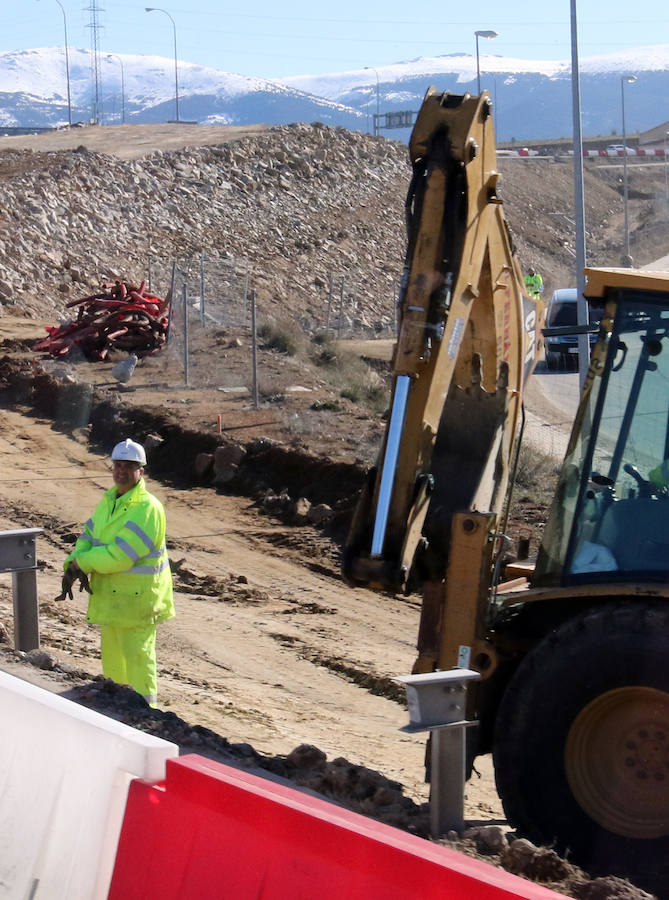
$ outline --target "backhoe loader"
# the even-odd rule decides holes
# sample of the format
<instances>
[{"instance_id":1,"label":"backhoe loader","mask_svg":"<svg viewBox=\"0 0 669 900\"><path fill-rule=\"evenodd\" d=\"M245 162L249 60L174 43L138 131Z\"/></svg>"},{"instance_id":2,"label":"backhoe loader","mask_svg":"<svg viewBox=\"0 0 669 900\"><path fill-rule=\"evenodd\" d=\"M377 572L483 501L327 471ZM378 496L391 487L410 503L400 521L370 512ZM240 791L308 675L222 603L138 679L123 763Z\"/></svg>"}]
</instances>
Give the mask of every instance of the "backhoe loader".
<instances>
[{"instance_id":1,"label":"backhoe loader","mask_svg":"<svg viewBox=\"0 0 669 900\"><path fill-rule=\"evenodd\" d=\"M481 680L469 688L467 717L478 724L468 730L470 759L492 751L498 789L510 824L535 842L555 846L592 869L630 876L656 865L669 851L669 496L669 386L669 274L623 269L586 269L586 298L597 322L598 335L537 560L514 560L505 533L515 461L521 440L523 389L542 348L543 306L524 295L523 280L499 197L490 96L453 95L430 89L425 96L409 145L413 174L407 201L408 246L399 303L399 331L393 359L394 385L390 416L377 466L372 470L355 512L344 555L344 575L349 582L387 592L422 591L416 673L467 666L480 672Z\"/></svg>"}]
</instances>

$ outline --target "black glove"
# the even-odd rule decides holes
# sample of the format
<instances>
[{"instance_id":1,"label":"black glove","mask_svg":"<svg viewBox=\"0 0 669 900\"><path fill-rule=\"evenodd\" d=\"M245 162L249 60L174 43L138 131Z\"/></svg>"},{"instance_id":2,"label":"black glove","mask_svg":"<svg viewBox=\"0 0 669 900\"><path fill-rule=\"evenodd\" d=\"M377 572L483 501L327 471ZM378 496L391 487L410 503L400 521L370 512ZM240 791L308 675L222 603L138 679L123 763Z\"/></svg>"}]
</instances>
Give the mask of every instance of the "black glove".
<instances>
[{"instance_id":1,"label":"black glove","mask_svg":"<svg viewBox=\"0 0 669 900\"><path fill-rule=\"evenodd\" d=\"M72 586L77 578L80 571L76 564L70 563L64 573L61 582L61 594L53 599L55 602L64 601L68 596L70 600L73 600Z\"/></svg>"},{"instance_id":2,"label":"black glove","mask_svg":"<svg viewBox=\"0 0 669 900\"><path fill-rule=\"evenodd\" d=\"M86 590L89 594L93 594L87 574L81 570L75 561L71 561L64 573L61 584L61 594L54 599L55 602L63 601L68 597L73 600L72 588L76 580L79 581L79 592Z\"/></svg>"},{"instance_id":3,"label":"black glove","mask_svg":"<svg viewBox=\"0 0 669 900\"><path fill-rule=\"evenodd\" d=\"M82 569L78 569L76 578L77 577L79 581L79 592L86 591L89 595L93 594L90 584L88 576Z\"/></svg>"}]
</instances>

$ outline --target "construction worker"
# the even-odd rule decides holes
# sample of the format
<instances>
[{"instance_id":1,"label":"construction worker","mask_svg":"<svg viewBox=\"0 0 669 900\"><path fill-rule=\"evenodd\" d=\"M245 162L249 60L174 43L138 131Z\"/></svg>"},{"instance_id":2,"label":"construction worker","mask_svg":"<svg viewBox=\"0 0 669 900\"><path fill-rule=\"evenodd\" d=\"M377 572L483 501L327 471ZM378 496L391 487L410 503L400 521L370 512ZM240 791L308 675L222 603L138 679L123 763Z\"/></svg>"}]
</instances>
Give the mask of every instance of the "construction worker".
<instances>
[{"instance_id":1,"label":"construction worker","mask_svg":"<svg viewBox=\"0 0 669 900\"><path fill-rule=\"evenodd\" d=\"M157 704L157 678L155 645L157 624L174 616L172 580L165 542L166 522L164 507L146 488L143 477L146 458L144 446L127 438L114 446L111 456L114 487L106 491L92 516L87 522L64 566L69 575L82 571L90 576L91 593L86 621L100 625L103 674L117 683L130 685L154 708Z\"/></svg>"},{"instance_id":2,"label":"construction worker","mask_svg":"<svg viewBox=\"0 0 669 900\"><path fill-rule=\"evenodd\" d=\"M530 296L536 299L539 299L544 290L543 279L541 275L536 272L534 268L530 267L524 279L525 286Z\"/></svg>"},{"instance_id":3,"label":"construction worker","mask_svg":"<svg viewBox=\"0 0 669 900\"><path fill-rule=\"evenodd\" d=\"M648 480L654 485L659 488L665 488L669 487L669 459L667 459L649 472Z\"/></svg>"}]
</instances>

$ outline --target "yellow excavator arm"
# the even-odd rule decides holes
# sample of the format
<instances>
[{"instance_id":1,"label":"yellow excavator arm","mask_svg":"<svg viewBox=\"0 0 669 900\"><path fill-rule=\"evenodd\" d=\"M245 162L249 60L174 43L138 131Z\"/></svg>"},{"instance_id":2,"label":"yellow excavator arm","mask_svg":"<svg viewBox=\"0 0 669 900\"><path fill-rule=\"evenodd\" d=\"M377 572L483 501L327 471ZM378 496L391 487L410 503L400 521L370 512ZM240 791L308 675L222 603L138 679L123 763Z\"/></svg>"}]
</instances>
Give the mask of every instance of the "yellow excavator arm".
<instances>
[{"instance_id":1,"label":"yellow excavator arm","mask_svg":"<svg viewBox=\"0 0 669 900\"><path fill-rule=\"evenodd\" d=\"M523 280L497 191L499 181L489 94L459 96L428 89L409 144L413 175L407 199L408 246L400 296L399 332L393 358L394 387L390 418L377 467L373 469L356 511L345 550L344 573L350 582L389 591L405 590L419 582L442 583L447 573L454 515L466 511L485 513L493 524L504 506L519 424L524 381L533 368L540 345L543 304L523 295Z\"/></svg>"}]
</instances>

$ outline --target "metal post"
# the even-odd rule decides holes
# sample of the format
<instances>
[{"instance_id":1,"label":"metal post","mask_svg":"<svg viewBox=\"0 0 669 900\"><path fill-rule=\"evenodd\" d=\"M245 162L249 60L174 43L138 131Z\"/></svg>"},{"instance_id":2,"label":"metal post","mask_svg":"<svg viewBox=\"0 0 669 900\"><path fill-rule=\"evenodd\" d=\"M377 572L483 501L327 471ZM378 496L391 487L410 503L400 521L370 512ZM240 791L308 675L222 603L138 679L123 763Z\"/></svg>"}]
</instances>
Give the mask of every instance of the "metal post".
<instances>
[{"instance_id":1,"label":"metal post","mask_svg":"<svg viewBox=\"0 0 669 900\"><path fill-rule=\"evenodd\" d=\"M183 311L184 345L184 381L186 386L189 386L189 350L188 327L187 281L183 283L182 290Z\"/></svg>"},{"instance_id":2,"label":"metal post","mask_svg":"<svg viewBox=\"0 0 669 900\"><path fill-rule=\"evenodd\" d=\"M330 270L329 277L328 300L327 314L326 321L326 339L329 334L330 327L331 315L333 292L333 276Z\"/></svg>"},{"instance_id":3,"label":"metal post","mask_svg":"<svg viewBox=\"0 0 669 900\"><path fill-rule=\"evenodd\" d=\"M36 553L36 535L43 533L41 528L0 531L0 572L12 572L13 595L14 631L15 650L28 651L39 648L39 614L36 579L37 558Z\"/></svg>"},{"instance_id":4,"label":"metal post","mask_svg":"<svg viewBox=\"0 0 669 900\"><path fill-rule=\"evenodd\" d=\"M628 182L627 159L626 131L625 112L625 94L624 89L625 83L631 84L637 81L637 76L621 76L621 94L622 116L623 152L624 210L625 246L625 258L623 261L624 266L628 267L632 267L632 259L630 251L630 240L628 210Z\"/></svg>"},{"instance_id":5,"label":"metal post","mask_svg":"<svg viewBox=\"0 0 669 900\"><path fill-rule=\"evenodd\" d=\"M629 228L628 205L628 183L627 160L626 131L625 117L624 90L625 79L623 78L621 82L622 123L623 151L623 166L624 196L624 219L625 241L625 253L626 257L624 264L629 266L630 248Z\"/></svg>"},{"instance_id":6,"label":"metal post","mask_svg":"<svg viewBox=\"0 0 669 900\"><path fill-rule=\"evenodd\" d=\"M588 323L588 309L584 294L585 288L586 243L585 232L585 212L580 97L580 84L576 11L576 0L571 0L571 37L572 91L573 145L574 171L575 248L575 260L576 264L575 281L577 289L577 324L583 325ZM586 333L578 336L579 385L582 390L587 375L590 354L589 337Z\"/></svg>"},{"instance_id":7,"label":"metal post","mask_svg":"<svg viewBox=\"0 0 669 900\"><path fill-rule=\"evenodd\" d=\"M249 271L249 265L248 260L246 260L245 267L244 281L242 302L243 306L243 316L242 325L246 325L248 314L248 293Z\"/></svg>"},{"instance_id":8,"label":"metal post","mask_svg":"<svg viewBox=\"0 0 669 900\"><path fill-rule=\"evenodd\" d=\"M480 76L479 48L479 37L478 32L475 32L476 44L476 62L477 84L477 95L480 95L481 91Z\"/></svg>"},{"instance_id":9,"label":"metal post","mask_svg":"<svg viewBox=\"0 0 669 900\"><path fill-rule=\"evenodd\" d=\"M67 21L65 11L63 5L59 0L55 0L60 8L62 13L63 19L64 36L65 46L66 77L67 85L68 117L68 125L72 127L72 118L71 95L70 79L69 58L68 38L67 27Z\"/></svg>"},{"instance_id":10,"label":"metal post","mask_svg":"<svg viewBox=\"0 0 669 900\"><path fill-rule=\"evenodd\" d=\"M176 25L174 19L167 10L160 8L152 8L146 7L145 12L158 11L162 12L171 20L173 31L174 57L175 93L175 102L176 122L180 122L179 113L179 92L178 83L177 40Z\"/></svg>"},{"instance_id":11,"label":"metal post","mask_svg":"<svg viewBox=\"0 0 669 900\"><path fill-rule=\"evenodd\" d=\"M477 95L481 94L480 70L479 59L479 38L482 37L489 40L496 38L498 35L494 30L475 30L476 48L476 62L477 84Z\"/></svg>"},{"instance_id":12,"label":"metal post","mask_svg":"<svg viewBox=\"0 0 669 900\"><path fill-rule=\"evenodd\" d=\"M378 135L380 117L379 112L379 77L378 72L375 68L370 66L366 66L364 70L370 70L374 71L376 78L376 113L374 117L374 136Z\"/></svg>"},{"instance_id":13,"label":"metal post","mask_svg":"<svg viewBox=\"0 0 669 900\"><path fill-rule=\"evenodd\" d=\"M201 323L204 328L205 322L205 268L204 261L205 257L203 251L200 256L200 315Z\"/></svg>"},{"instance_id":14,"label":"metal post","mask_svg":"<svg viewBox=\"0 0 669 900\"><path fill-rule=\"evenodd\" d=\"M40 640L37 590L36 569L12 572L14 623L14 638L16 650L27 651L40 648Z\"/></svg>"},{"instance_id":15,"label":"metal post","mask_svg":"<svg viewBox=\"0 0 669 900\"><path fill-rule=\"evenodd\" d=\"M466 780L465 735L465 727L455 727L435 728L430 731L431 743L430 823L432 837L436 838L452 830L461 833L464 829L464 785Z\"/></svg>"},{"instance_id":16,"label":"metal post","mask_svg":"<svg viewBox=\"0 0 669 900\"><path fill-rule=\"evenodd\" d=\"M338 319L338 323L337 334L338 338L341 338L342 325L343 315L344 291L345 287L345 280L342 276L340 294L339 314Z\"/></svg>"},{"instance_id":17,"label":"metal post","mask_svg":"<svg viewBox=\"0 0 669 900\"><path fill-rule=\"evenodd\" d=\"M176 260L174 260L172 266L170 288L168 310L168 324L166 336L166 345L169 343L171 335L171 329L172 317L174 309L174 296L176 280Z\"/></svg>"},{"instance_id":18,"label":"metal post","mask_svg":"<svg viewBox=\"0 0 669 900\"><path fill-rule=\"evenodd\" d=\"M257 367L257 341L256 318L256 294L255 290L251 290L250 294L251 306L251 323L252 345L252 377L253 405L254 409L258 410L258 390Z\"/></svg>"},{"instance_id":19,"label":"metal post","mask_svg":"<svg viewBox=\"0 0 669 900\"><path fill-rule=\"evenodd\" d=\"M395 681L405 684L410 720L410 724L400 730L410 733L429 731L431 752L430 821L432 837L438 838L450 830L461 832L464 827L464 796L466 769L466 728L475 723L466 719L466 700L467 682L481 678L479 672L465 668L455 668L449 670L395 677Z\"/></svg>"}]
</instances>

